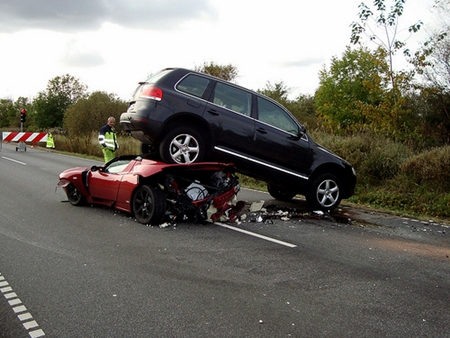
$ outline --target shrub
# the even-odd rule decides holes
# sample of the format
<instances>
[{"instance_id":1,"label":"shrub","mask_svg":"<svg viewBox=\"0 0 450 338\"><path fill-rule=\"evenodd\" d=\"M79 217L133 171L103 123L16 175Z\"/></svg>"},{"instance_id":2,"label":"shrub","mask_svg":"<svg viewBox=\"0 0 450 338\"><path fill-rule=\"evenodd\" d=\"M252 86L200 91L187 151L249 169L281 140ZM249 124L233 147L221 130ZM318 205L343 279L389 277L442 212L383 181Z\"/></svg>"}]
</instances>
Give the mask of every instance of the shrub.
<instances>
[{"instance_id":1,"label":"shrub","mask_svg":"<svg viewBox=\"0 0 450 338\"><path fill-rule=\"evenodd\" d=\"M446 147L437 148L420 153L404 163L401 169L402 173L411 180L414 184L421 185L438 192L448 192L450 189L450 146L444 146Z\"/></svg>"},{"instance_id":2,"label":"shrub","mask_svg":"<svg viewBox=\"0 0 450 338\"><path fill-rule=\"evenodd\" d=\"M64 135L54 135L55 144L56 150L73 153L96 157L103 160L103 155L97 138L98 136L97 132L93 132L88 136L69 137ZM118 138L119 148L116 152L116 155L134 154L138 155L140 152L140 142L128 135L119 135Z\"/></svg>"},{"instance_id":3,"label":"shrub","mask_svg":"<svg viewBox=\"0 0 450 338\"><path fill-rule=\"evenodd\" d=\"M313 138L319 143L337 154L351 163L357 171L359 183L364 185L369 184L374 185L379 185L385 180L395 177L399 172L402 165L408 158L412 156L412 152L405 146L385 138L373 135L369 133L356 134L349 137L333 135L326 133L314 133Z\"/></svg>"}]
</instances>

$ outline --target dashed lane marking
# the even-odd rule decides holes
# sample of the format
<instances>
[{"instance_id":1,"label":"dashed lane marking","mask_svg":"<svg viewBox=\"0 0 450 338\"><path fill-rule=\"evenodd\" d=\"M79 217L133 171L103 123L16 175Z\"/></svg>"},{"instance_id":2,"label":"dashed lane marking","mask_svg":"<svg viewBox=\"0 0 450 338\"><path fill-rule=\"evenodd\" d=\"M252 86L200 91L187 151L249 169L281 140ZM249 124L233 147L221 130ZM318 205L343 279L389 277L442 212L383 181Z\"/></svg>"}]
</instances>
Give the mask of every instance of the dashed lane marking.
<instances>
[{"instance_id":1,"label":"dashed lane marking","mask_svg":"<svg viewBox=\"0 0 450 338\"><path fill-rule=\"evenodd\" d=\"M33 318L31 314L27 309L18 296L6 280L4 276L0 272L0 291L8 302L15 314L29 334L30 338L37 338L45 336L44 330L40 329L38 324Z\"/></svg>"},{"instance_id":2,"label":"dashed lane marking","mask_svg":"<svg viewBox=\"0 0 450 338\"><path fill-rule=\"evenodd\" d=\"M17 160L2 156L3 159L14 162L19 164L26 165L28 165L24 162L22 162Z\"/></svg>"},{"instance_id":3,"label":"dashed lane marking","mask_svg":"<svg viewBox=\"0 0 450 338\"><path fill-rule=\"evenodd\" d=\"M252 236L268 241L282 245L292 248L298 247L297 246L297 245L286 242L279 240L266 236L255 233L242 229L228 225L221 223L217 222L213 224L215 224L225 228L229 229L246 234Z\"/></svg>"}]
</instances>

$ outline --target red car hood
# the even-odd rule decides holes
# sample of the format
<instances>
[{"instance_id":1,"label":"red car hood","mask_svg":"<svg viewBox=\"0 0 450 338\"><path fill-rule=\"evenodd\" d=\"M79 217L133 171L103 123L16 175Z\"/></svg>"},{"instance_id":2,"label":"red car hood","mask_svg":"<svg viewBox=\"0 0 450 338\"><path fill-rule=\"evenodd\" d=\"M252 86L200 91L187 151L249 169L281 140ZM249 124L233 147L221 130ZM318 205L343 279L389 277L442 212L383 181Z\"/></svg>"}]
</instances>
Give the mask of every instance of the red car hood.
<instances>
[{"instance_id":1,"label":"red car hood","mask_svg":"<svg viewBox=\"0 0 450 338\"><path fill-rule=\"evenodd\" d=\"M67 169L60 173L59 177L62 178L70 177L72 175L80 174L85 171L90 170L90 167L75 167L73 168Z\"/></svg>"}]
</instances>

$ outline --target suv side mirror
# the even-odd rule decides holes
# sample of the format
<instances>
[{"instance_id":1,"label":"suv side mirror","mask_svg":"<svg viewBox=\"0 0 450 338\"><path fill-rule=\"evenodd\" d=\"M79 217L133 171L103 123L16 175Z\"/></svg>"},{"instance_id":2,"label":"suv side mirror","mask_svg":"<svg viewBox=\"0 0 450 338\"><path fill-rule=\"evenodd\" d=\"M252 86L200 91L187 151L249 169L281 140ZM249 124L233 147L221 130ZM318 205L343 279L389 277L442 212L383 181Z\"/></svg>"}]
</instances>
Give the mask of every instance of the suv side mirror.
<instances>
[{"instance_id":1,"label":"suv side mirror","mask_svg":"<svg viewBox=\"0 0 450 338\"><path fill-rule=\"evenodd\" d=\"M298 136L303 136L306 132L306 127L304 125L300 125L299 132L300 135Z\"/></svg>"}]
</instances>

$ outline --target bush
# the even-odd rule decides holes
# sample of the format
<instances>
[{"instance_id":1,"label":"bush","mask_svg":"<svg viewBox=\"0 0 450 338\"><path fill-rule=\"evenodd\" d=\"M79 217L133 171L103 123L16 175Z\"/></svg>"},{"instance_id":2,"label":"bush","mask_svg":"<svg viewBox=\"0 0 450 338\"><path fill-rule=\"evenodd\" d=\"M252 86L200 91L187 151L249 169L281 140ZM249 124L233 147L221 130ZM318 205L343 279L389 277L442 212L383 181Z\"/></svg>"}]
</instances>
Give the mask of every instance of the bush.
<instances>
[{"instance_id":1,"label":"bush","mask_svg":"<svg viewBox=\"0 0 450 338\"><path fill-rule=\"evenodd\" d=\"M448 192L450 189L450 146L444 146L446 147L437 148L423 152L413 157L402 165L402 173L412 182L417 185L421 185L438 192Z\"/></svg>"},{"instance_id":2,"label":"bush","mask_svg":"<svg viewBox=\"0 0 450 338\"><path fill-rule=\"evenodd\" d=\"M65 135L54 135L55 145L56 150L66 152L86 155L98 158L102 161L103 157L101 147L98 142L98 132L92 132L90 136L73 137L69 137ZM134 154L138 155L140 152L140 142L128 135L119 135L118 138L119 148L116 152L116 156L128 154Z\"/></svg>"},{"instance_id":3,"label":"bush","mask_svg":"<svg viewBox=\"0 0 450 338\"><path fill-rule=\"evenodd\" d=\"M405 146L385 138L373 135L369 133L357 134L349 137L333 135L326 133L314 133L313 138L320 144L324 146L351 163L357 172L359 183L363 185L377 185L382 184L384 180L390 179L396 176L399 172L402 165L408 158L412 156L412 152Z\"/></svg>"},{"instance_id":4,"label":"bush","mask_svg":"<svg viewBox=\"0 0 450 338\"><path fill-rule=\"evenodd\" d=\"M449 206L450 198L450 146L430 150L417 154L403 144L378 136L368 133L356 134L349 137L334 135L322 132L311 132L314 140L347 160L355 167L358 179L355 196L351 197L352 202L374 206L405 213L438 217L450 217L450 210Z\"/></svg>"},{"instance_id":5,"label":"bush","mask_svg":"<svg viewBox=\"0 0 450 338\"><path fill-rule=\"evenodd\" d=\"M115 117L116 121L115 127L117 132L121 130L119 122L121 113L127 109L127 104L119 99L116 98L114 94L108 94L104 92L94 92L89 97L81 99L76 103L70 106L66 112L64 118L64 127L67 131L69 135L75 137L75 135L84 136L88 136L93 132L97 132L102 126L106 124L107 119L111 116Z\"/></svg>"}]
</instances>

